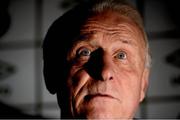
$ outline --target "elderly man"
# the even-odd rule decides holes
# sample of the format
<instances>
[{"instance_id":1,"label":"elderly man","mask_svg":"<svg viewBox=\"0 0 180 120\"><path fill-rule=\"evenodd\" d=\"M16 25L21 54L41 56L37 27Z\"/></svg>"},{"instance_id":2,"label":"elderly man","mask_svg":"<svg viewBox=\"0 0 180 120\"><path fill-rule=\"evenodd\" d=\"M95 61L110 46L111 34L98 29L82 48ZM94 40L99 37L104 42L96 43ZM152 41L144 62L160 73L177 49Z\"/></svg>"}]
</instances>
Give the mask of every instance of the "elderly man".
<instances>
[{"instance_id":1,"label":"elderly man","mask_svg":"<svg viewBox=\"0 0 180 120\"><path fill-rule=\"evenodd\" d=\"M43 44L44 66L44 75L47 88L52 94L56 94L61 111L61 118L82 118L93 119L106 118L129 119L133 118L140 102L144 99L148 83L150 63L150 59L147 40L143 27L141 18L137 10L124 0L89 0L77 6L66 13L54 22L48 31Z\"/></svg>"}]
</instances>

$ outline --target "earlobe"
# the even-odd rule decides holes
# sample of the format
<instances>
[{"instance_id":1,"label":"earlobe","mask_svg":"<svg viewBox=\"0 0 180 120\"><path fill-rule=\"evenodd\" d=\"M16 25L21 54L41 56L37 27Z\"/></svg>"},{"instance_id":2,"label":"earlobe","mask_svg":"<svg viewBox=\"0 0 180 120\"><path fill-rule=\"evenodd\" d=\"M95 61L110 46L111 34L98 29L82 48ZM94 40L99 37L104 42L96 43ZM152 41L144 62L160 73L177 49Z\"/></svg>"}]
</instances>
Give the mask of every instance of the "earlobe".
<instances>
[{"instance_id":1,"label":"earlobe","mask_svg":"<svg viewBox=\"0 0 180 120\"><path fill-rule=\"evenodd\" d=\"M140 98L140 102L142 102L145 97L146 92L148 87L149 75L149 69L145 68L144 72L143 73L141 85L141 91L140 95L141 93Z\"/></svg>"}]
</instances>

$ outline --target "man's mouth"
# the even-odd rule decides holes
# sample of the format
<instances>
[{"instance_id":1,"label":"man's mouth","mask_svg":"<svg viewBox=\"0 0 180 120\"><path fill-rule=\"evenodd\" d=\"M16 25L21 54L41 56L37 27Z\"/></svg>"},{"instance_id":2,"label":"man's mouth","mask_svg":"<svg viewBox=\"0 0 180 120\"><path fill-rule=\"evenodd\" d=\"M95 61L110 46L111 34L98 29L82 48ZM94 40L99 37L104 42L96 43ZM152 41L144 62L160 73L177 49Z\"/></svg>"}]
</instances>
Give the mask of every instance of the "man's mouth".
<instances>
[{"instance_id":1,"label":"man's mouth","mask_svg":"<svg viewBox=\"0 0 180 120\"><path fill-rule=\"evenodd\" d=\"M87 95L84 97L85 101L88 101L97 97L107 98L114 99L116 99L112 96L107 94L102 94L98 93L96 94L91 94Z\"/></svg>"}]
</instances>

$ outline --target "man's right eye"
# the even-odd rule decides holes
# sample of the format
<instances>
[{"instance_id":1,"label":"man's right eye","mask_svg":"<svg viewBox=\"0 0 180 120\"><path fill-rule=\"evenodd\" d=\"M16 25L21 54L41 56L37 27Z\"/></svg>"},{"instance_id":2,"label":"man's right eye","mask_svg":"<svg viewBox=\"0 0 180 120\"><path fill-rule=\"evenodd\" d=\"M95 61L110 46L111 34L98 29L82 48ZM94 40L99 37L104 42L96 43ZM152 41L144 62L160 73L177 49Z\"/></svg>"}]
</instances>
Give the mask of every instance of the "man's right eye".
<instances>
[{"instance_id":1,"label":"man's right eye","mask_svg":"<svg viewBox=\"0 0 180 120\"><path fill-rule=\"evenodd\" d=\"M77 53L78 57L86 57L90 56L91 52L88 48L83 48L85 47L81 48L80 48Z\"/></svg>"}]
</instances>

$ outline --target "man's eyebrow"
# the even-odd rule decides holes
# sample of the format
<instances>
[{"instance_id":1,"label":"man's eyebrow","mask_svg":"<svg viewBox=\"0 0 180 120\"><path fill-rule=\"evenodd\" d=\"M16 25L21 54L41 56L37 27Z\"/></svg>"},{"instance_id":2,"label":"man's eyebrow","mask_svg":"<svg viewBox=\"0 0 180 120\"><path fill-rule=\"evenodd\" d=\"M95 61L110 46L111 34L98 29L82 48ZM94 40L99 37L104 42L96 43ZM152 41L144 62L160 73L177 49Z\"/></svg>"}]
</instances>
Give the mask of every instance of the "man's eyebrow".
<instances>
[{"instance_id":1,"label":"man's eyebrow","mask_svg":"<svg viewBox=\"0 0 180 120\"><path fill-rule=\"evenodd\" d=\"M85 34L80 34L77 38L76 40L79 41L83 41L89 39L90 36L92 36L92 34L87 33Z\"/></svg>"},{"instance_id":2,"label":"man's eyebrow","mask_svg":"<svg viewBox=\"0 0 180 120\"><path fill-rule=\"evenodd\" d=\"M117 38L111 41L114 42L118 42L119 44L119 42L123 44L135 46L137 46L137 42L131 38L129 37L121 37Z\"/></svg>"},{"instance_id":3,"label":"man's eyebrow","mask_svg":"<svg viewBox=\"0 0 180 120\"><path fill-rule=\"evenodd\" d=\"M77 44L83 42L88 42L92 40L91 38L92 38L94 33L90 32L91 33L82 33L78 36L76 37L73 43L73 44Z\"/></svg>"},{"instance_id":4,"label":"man's eyebrow","mask_svg":"<svg viewBox=\"0 0 180 120\"><path fill-rule=\"evenodd\" d=\"M81 44L85 43L89 43L92 39L90 39L92 36L92 34L86 33L85 34L81 34L74 39L72 43L72 48L76 47L77 45L83 43Z\"/></svg>"},{"instance_id":5,"label":"man's eyebrow","mask_svg":"<svg viewBox=\"0 0 180 120\"><path fill-rule=\"evenodd\" d=\"M87 31L85 32L81 32L77 39L78 40L82 41L80 40L86 40L91 37L95 34L95 31Z\"/></svg>"},{"instance_id":6,"label":"man's eyebrow","mask_svg":"<svg viewBox=\"0 0 180 120\"><path fill-rule=\"evenodd\" d=\"M132 41L125 39L119 39L115 41L119 41L126 44L132 44Z\"/></svg>"}]
</instances>

